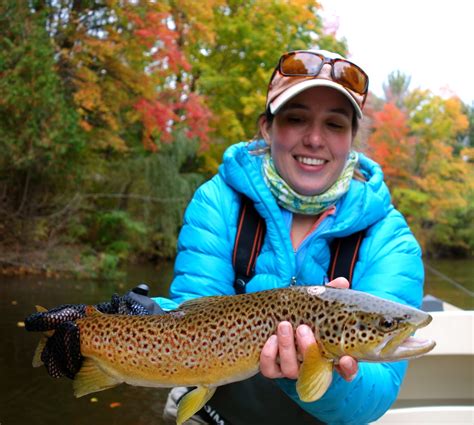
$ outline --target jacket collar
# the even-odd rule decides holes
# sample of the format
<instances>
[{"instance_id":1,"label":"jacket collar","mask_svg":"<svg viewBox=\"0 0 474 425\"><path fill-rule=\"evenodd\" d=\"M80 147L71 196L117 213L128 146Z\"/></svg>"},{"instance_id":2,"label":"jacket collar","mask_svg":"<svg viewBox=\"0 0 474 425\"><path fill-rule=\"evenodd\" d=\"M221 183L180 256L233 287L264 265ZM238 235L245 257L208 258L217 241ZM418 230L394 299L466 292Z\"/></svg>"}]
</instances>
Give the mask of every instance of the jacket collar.
<instances>
[{"instance_id":1,"label":"jacket collar","mask_svg":"<svg viewBox=\"0 0 474 425\"><path fill-rule=\"evenodd\" d=\"M367 181L361 182L353 179L348 193L336 204L336 211L333 227L327 231L333 236L344 236L366 228L386 216L392 207L389 190L383 180L383 174L379 165L363 154L359 154L359 161L360 169ZM223 162L219 168L219 173L226 183L235 190L246 195L255 201L256 207L265 219L266 211L271 215L277 214L278 207L263 179L261 169L261 156L249 154L248 143L243 142L230 146L224 154Z\"/></svg>"}]
</instances>

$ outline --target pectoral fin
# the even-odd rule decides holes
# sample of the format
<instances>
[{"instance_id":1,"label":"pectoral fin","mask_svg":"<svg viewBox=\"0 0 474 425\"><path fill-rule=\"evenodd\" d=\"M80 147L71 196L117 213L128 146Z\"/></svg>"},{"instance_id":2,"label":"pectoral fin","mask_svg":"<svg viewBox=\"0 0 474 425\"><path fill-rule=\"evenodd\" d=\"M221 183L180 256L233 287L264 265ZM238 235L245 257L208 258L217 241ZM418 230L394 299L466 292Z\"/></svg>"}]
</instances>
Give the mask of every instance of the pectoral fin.
<instances>
[{"instance_id":1,"label":"pectoral fin","mask_svg":"<svg viewBox=\"0 0 474 425\"><path fill-rule=\"evenodd\" d=\"M77 374L73 382L74 394L76 397L80 397L90 393L105 390L111 388L120 384L121 382L102 371L92 359L85 358L82 366L80 370Z\"/></svg>"},{"instance_id":2,"label":"pectoral fin","mask_svg":"<svg viewBox=\"0 0 474 425\"><path fill-rule=\"evenodd\" d=\"M207 387L199 386L187 394L180 402L178 407L177 420L177 425L181 425L182 424L191 417L203 407L209 400L213 395L216 389L215 387L211 388Z\"/></svg>"},{"instance_id":3,"label":"pectoral fin","mask_svg":"<svg viewBox=\"0 0 474 425\"><path fill-rule=\"evenodd\" d=\"M296 389L300 399L305 402L311 402L317 400L322 397L328 388L332 381L333 362L322 356L317 343L314 343L307 348L305 353L298 380L296 384Z\"/></svg>"}]
</instances>

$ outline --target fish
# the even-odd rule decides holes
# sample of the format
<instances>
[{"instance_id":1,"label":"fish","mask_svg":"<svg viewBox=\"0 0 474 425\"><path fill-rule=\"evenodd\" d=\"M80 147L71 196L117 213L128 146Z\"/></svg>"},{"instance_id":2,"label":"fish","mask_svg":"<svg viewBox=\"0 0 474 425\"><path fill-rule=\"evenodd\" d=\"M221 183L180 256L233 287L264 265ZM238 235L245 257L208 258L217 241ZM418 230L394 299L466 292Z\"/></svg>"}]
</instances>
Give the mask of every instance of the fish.
<instances>
[{"instance_id":1,"label":"fish","mask_svg":"<svg viewBox=\"0 0 474 425\"><path fill-rule=\"evenodd\" d=\"M86 306L86 316L75 320L80 336L80 348L84 361L73 382L74 393L77 397L114 387L122 383L148 387L170 387L181 386L196 387L181 400L178 407L177 424L182 424L206 404L219 386L249 378L259 372L260 353L267 339L276 333L280 321L289 321L295 329L300 324L308 324L316 336L316 343L308 347L303 356L296 388L301 401L311 402L321 398L331 384L334 367L342 356L349 355L360 361L375 362L388 362L414 358L425 354L434 348L436 342L412 337L417 329L427 326L432 319L429 314L417 309L352 289L341 289L324 286L291 286L291 287L227 296L209 296L186 301L175 310L162 315L134 316L101 313L92 306ZM38 367L44 342L38 346L33 363Z\"/></svg>"}]
</instances>

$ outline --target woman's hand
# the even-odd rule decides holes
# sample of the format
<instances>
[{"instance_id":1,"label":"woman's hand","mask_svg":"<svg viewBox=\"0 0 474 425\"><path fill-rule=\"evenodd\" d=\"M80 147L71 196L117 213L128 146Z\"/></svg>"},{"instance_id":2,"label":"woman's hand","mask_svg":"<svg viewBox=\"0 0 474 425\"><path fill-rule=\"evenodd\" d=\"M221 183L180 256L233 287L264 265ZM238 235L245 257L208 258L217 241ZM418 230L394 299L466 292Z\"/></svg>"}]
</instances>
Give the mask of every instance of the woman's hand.
<instances>
[{"instance_id":1,"label":"woman's hand","mask_svg":"<svg viewBox=\"0 0 474 425\"><path fill-rule=\"evenodd\" d=\"M303 354L308 346L316 342L316 337L312 332L309 326L305 325L298 326L296 330L296 342L295 339L295 332L289 322L284 321L278 324L277 334L270 337L267 341L262 350L260 357L260 370L263 375L269 378L279 378L284 377L292 379L298 379L300 364L303 358ZM356 376L358 369L358 365L356 360L349 356L342 356L336 369L346 381L351 381ZM350 283L344 278L338 278L327 284L330 286L338 288L348 288Z\"/></svg>"}]
</instances>

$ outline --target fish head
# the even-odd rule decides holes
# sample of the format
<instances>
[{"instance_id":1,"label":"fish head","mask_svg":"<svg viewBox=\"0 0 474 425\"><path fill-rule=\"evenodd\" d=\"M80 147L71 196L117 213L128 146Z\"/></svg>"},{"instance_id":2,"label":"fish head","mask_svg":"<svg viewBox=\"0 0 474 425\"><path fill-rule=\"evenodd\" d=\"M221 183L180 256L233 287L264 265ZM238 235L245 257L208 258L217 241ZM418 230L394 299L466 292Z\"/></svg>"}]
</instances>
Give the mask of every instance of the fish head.
<instances>
[{"instance_id":1,"label":"fish head","mask_svg":"<svg viewBox=\"0 0 474 425\"><path fill-rule=\"evenodd\" d=\"M369 298L365 301L370 303L360 308L352 308L347 319L342 326L341 338L339 343L341 352L363 361L395 361L418 357L428 352L434 348L436 342L429 340L412 337L416 330L425 327L431 322L432 318L428 313L397 303L370 296L366 294ZM372 305L369 301L375 301Z\"/></svg>"},{"instance_id":2,"label":"fish head","mask_svg":"<svg viewBox=\"0 0 474 425\"><path fill-rule=\"evenodd\" d=\"M412 337L416 330L426 326L431 322L432 318L429 314L420 310L366 293L349 289L326 288L317 288L318 295L325 303L324 313L325 318L317 324L322 347L328 357L338 358L344 355L349 355L359 360L380 362L385 361L394 361L421 356L434 348L435 344L432 340L419 339Z\"/></svg>"}]
</instances>

